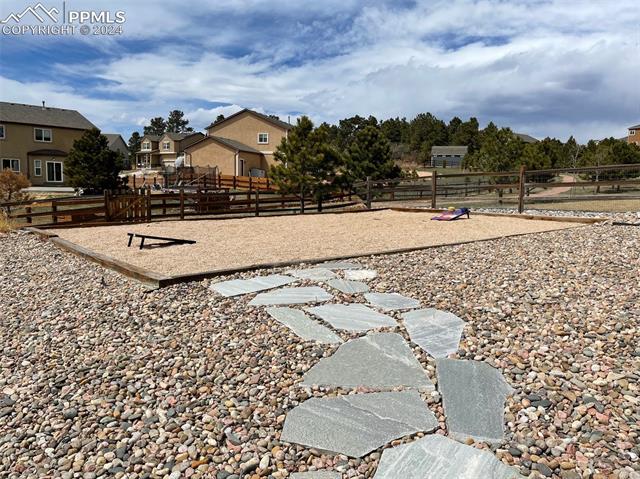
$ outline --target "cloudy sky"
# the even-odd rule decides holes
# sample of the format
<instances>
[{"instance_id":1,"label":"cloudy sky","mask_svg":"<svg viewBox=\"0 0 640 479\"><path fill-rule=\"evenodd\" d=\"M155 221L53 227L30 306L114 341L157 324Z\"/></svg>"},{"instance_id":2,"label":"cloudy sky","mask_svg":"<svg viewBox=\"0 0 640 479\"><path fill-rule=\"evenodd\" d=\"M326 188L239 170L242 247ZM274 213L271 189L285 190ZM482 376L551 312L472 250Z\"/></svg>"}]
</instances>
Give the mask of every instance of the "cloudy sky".
<instances>
[{"instance_id":1,"label":"cloudy sky","mask_svg":"<svg viewBox=\"0 0 640 479\"><path fill-rule=\"evenodd\" d=\"M333 0L224 0L191 2L184 0L66 0L65 10L124 11L127 17L120 36L84 35L63 36L3 35L0 41L0 99L10 101L77 109L106 132L119 132L127 139L132 130L139 130L152 116L165 116L171 108L183 109L194 128L202 129L220 113L229 114L244 106L283 117L306 114L316 121L334 122L347 116L374 114L377 118L406 117L429 111L442 119L477 117L482 125L490 121L537 137L554 136L565 140L571 133L580 140L625 135L627 127L640 122L640 10L635 0L546 1L466 0L383 1ZM1 19L36 2L0 0ZM44 7L61 9L62 1L41 0Z\"/></svg>"}]
</instances>

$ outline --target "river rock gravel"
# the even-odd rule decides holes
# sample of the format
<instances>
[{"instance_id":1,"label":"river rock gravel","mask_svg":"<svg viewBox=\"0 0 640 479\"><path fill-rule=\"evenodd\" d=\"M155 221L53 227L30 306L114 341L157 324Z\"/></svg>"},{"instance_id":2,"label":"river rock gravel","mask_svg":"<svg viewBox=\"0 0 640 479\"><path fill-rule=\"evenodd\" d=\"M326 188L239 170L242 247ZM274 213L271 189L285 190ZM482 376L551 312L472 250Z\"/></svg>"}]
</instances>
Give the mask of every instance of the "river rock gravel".
<instances>
[{"instance_id":1,"label":"river rock gravel","mask_svg":"<svg viewBox=\"0 0 640 479\"><path fill-rule=\"evenodd\" d=\"M204 478L225 479L286 478L294 472L330 470L342 473L344 478L370 478L375 474L382 448L359 459L327 455L320 451L279 441L286 413L311 397L330 397L347 390L299 386L306 371L336 350L337 345L307 343L269 316L265 307L247 305L254 295L225 299L208 288L216 281L284 272L280 269L240 274L151 291L138 283L65 252L31 234L17 232L0 238L0 478ZM505 403L505 443L497 446L473 444L492 453L527 477L639 479L640 475L640 340L640 228L598 224L558 231L358 260L363 266L378 272L378 277L368 282L373 292L396 292L418 300L424 306L452 312L466 322L459 349L453 358L485 361L500 370L515 392ZM436 434L447 433L439 392L422 392L422 397L439 422ZM435 384L435 360L411 342L413 352ZM335 302L364 302L363 296L337 293ZM425 435L421 433L391 442L388 447L410 442ZM335 331L345 342L364 333ZM398 332L410 342L404 327L379 329ZM402 324L400 311L390 314ZM319 285L305 279L300 286Z\"/></svg>"}]
</instances>

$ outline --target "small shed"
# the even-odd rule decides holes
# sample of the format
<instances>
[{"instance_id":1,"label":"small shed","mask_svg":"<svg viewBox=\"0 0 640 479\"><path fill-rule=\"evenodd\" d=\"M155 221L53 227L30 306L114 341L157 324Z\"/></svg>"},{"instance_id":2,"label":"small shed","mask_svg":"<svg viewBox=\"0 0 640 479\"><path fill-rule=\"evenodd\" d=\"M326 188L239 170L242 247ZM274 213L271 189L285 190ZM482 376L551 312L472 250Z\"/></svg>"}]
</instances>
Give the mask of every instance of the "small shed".
<instances>
[{"instance_id":1,"label":"small shed","mask_svg":"<svg viewBox=\"0 0 640 479\"><path fill-rule=\"evenodd\" d=\"M433 146L431 152L431 167L442 167L461 168L464 158L468 152L468 146Z\"/></svg>"}]
</instances>

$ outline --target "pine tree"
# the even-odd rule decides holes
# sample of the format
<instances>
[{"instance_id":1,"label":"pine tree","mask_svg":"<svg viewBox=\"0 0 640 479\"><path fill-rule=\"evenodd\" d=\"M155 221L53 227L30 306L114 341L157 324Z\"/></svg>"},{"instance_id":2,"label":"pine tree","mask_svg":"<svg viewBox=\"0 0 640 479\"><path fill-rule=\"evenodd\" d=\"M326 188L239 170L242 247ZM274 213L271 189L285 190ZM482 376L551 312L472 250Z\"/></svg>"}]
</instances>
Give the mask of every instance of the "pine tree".
<instances>
[{"instance_id":1,"label":"pine tree","mask_svg":"<svg viewBox=\"0 0 640 479\"><path fill-rule=\"evenodd\" d=\"M141 147L141 137L138 131L134 131L131 136L128 142L129 158L133 161L135 161L136 153L140 151Z\"/></svg>"},{"instance_id":2,"label":"pine tree","mask_svg":"<svg viewBox=\"0 0 640 479\"><path fill-rule=\"evenodd\" d=\"M65 172L70 186L80 188L93 192L101 192L105 190L117 188L120 184L119 173L122 167L123 158L121 153L113 151L108 148L108 140L98 129L94 128L86 131L81 138L75 141L65 161Z\"/></svg>"},{"instance_id":3,"label":"pine tree","mask_svg":"<svg viewBox=\"0 0 640 479\"><path fill-rule=\"evenodd\" d=\"M144 127L144 135L151 135L160 136L164 134L167 130L167 125L165 121L162 117L155 117L150 120L150 124Z\"/></svg>"},{"instance_id":4,"label":"pine tree","mask_svg":"<svg viewBox=\"0 0 640 479\"><path fill-rule=\"evenodd\" d=\"M392 159L390 143L379 127L367 126L357 132L353 141L346 152L345 159L344 177L347 184L351 185L353 182L366 179L369 175L372 179L379 179L394 178L400 176L400 168L396 166Z\"/></svg>"},{"instance_id":5,"label":"pine tree","mask_svg":"<svg viewBox=\"0 0 640 479\"><path fill-rule=\"evenodd\" d=\"M189 120L184 117L184 112L177 110L172 110L169 114L166 123L166 132L180 133L193 131L193 128L189 127Z\"/></svg>"},{"instance_id":6,"label":"pine tree","mask_svg":"<svg viewBox=\"0 0 640 479\"><path fill-rule=\"evenodd\" d=\"M328 193L337 189L336 174L342 163L341 155L329 142L329 129L324 125L316 129L308 117L304 116L297 120L297 124L289 131L288 135L277 148L274 156L277 164L271 167L269 175L281 191L291 193L297 193L320 200Z\"/></svg>"}]
</instances>

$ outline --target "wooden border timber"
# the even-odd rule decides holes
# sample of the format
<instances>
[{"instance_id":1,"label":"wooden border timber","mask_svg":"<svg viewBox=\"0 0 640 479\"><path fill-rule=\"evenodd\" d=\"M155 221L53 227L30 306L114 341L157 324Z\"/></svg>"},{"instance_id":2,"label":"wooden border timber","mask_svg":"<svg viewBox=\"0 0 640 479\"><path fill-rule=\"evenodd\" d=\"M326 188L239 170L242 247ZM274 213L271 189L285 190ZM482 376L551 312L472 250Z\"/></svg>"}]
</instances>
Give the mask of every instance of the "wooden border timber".
<instances>
[{"instance_id":1,"label":"wooden border timber","mask_svg":"<svg viewBox=\"0 0 640 479\"><path fill-rule=\"evenodd\" d=\"M75 255L89 260L102 266L113 270L147 285L156 288L161 287L161 281L166 280L167 276L121 261L106 255L101 254L61 238L56 234L41 230L38 228L25 228L25 230L38 235L50 241L58 247Z\"/></svg>"},{"instance_id":2,"label":"wooden border timber","mask_svg":"<svg viewBox=\"0 0 640 479\"><path fill-rule=\"evenodd\" d=\"M54 234L35 227L29 227L25 230L49 240L57 246L64 250L139 281L148 286L155 288L161 288L176 284L198 281L211 278L256 270L293 266L301 264L317 264L325 262L404 253L419 251L442 247L456 246L497 240L534 234L546 233L549 231L505 235L477 240L469 240L460 242L401 248L356 254L324 257L267 263L257 263L241 267L212 270L194 273L169 276L154 272L88 249L63 239ZM490 213L474 213L486 216L506 216L529 220L545 220L572 223L590 224L607 220L598 218L552 217ZM424 213L440 212L445 210L439 209L426 209L378 208L380 209L335 212L327 214L339 214L365 212L385 210Z\"/></svg>"},{"instance_id":3,"label":"wooden border timber","mask_svg":"<svg viewBox=\"0 0 640 479\"><path fill-rule=\"evenodd\" d=\"M591 224L608 221L608 218L592 218L565 216L550 216L523 214L496 213L488 212L477 212L470 210L473 215L491 216L498 217L508 217L527 220L546 221ZM430 208L414 208L391 207L382 209L388 209L394 211L417 213L423 212L436 213L447 211L446 209Z\"/></svg>"}]
</instances>

